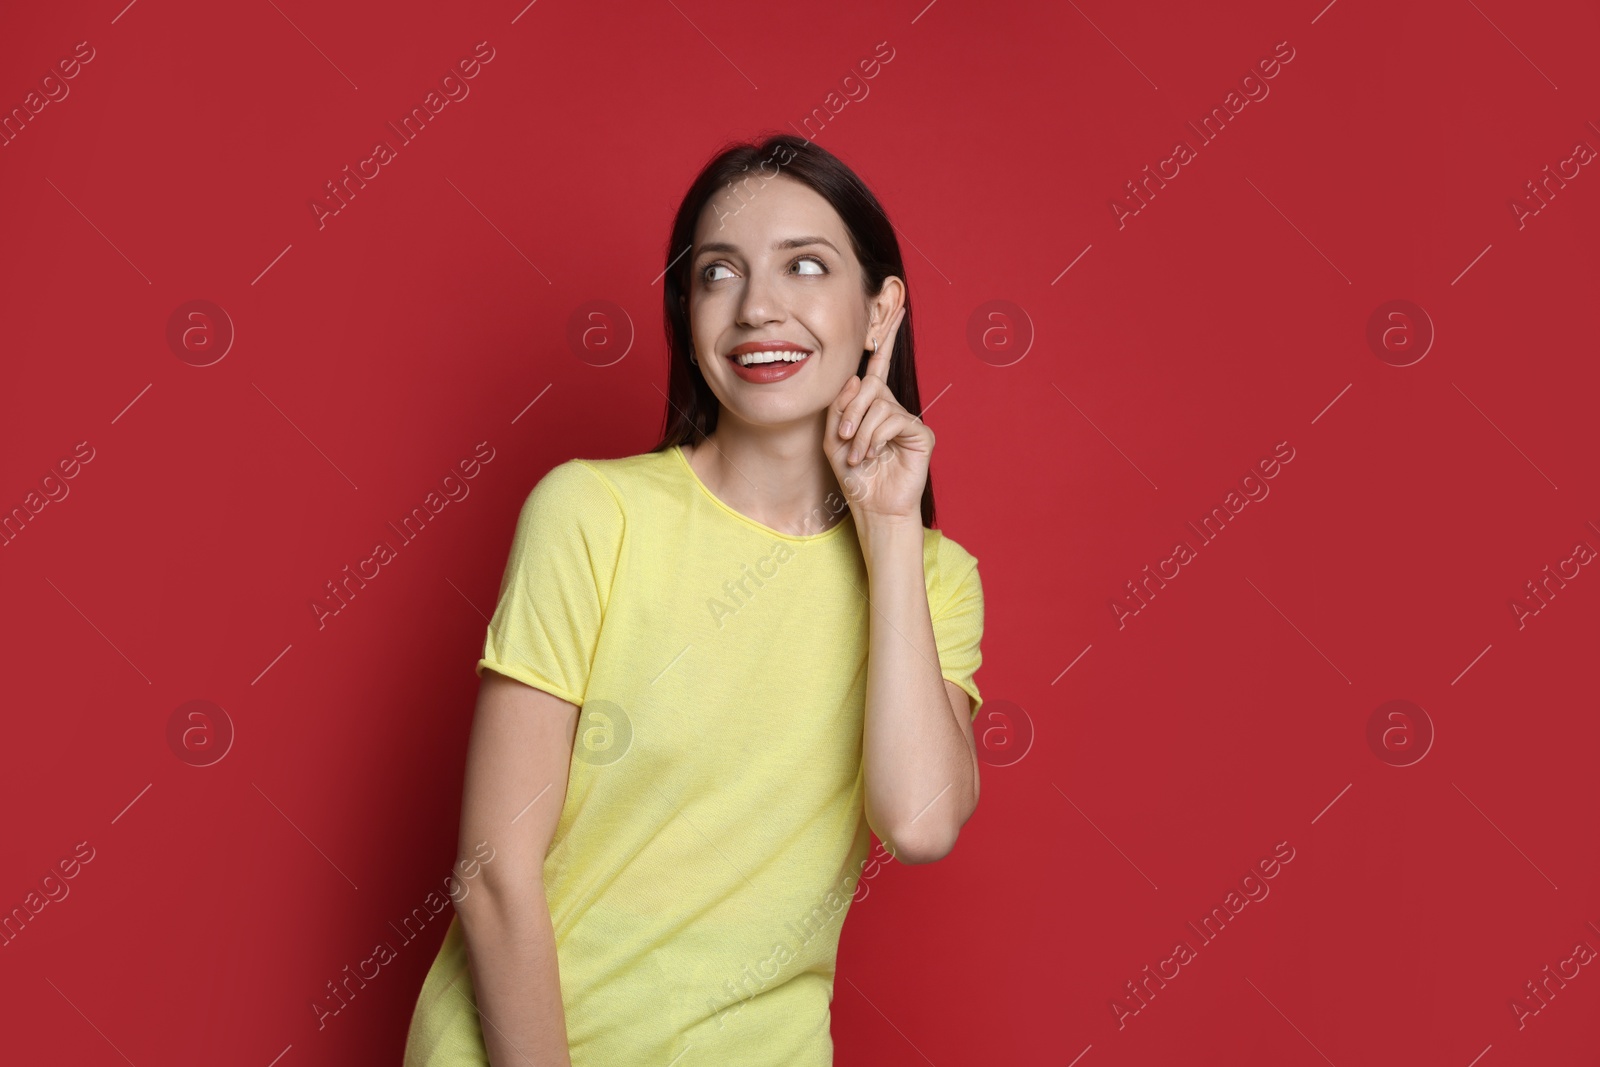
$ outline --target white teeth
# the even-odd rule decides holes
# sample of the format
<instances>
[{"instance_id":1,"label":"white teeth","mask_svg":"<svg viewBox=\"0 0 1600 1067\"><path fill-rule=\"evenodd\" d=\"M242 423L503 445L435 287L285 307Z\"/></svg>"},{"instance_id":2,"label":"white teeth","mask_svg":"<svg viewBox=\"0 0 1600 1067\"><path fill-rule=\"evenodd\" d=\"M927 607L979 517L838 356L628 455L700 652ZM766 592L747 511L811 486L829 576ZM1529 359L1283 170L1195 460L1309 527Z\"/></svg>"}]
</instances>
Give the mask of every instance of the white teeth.
<instances>
[{"instance_id":1,"label":"white teeth","mask_svg":"<svg viewBox=\"0 0 1600 1067\"><path fill-rule=\"evenodd\" d=\"M796 350L781 350L779 351L767 351L743 354L736 357L741 366L779 361L790 362L795 362L805 357L807 353Z\"/></svg>"}]
</instances>

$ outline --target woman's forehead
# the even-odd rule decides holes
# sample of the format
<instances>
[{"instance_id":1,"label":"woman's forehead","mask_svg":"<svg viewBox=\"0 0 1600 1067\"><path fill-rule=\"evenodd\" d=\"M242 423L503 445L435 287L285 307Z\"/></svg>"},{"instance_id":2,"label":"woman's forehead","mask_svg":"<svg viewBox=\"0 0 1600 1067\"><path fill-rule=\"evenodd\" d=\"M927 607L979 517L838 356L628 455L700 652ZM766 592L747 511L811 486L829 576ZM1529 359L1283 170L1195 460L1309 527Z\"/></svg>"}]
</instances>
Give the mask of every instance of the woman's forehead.
<instances>
[{"instance_id":1,"label":"woman's forehead","mask_svg":"<svg viewBox=\"0 0 1600 1067\"><path fill-rule=\"evenodd\" d=\"M842 250L846 239L843 223L836 211L821 195L802 183L789 179L773 179L764 183L755 179L720 191L706 203L696 227L695 246L697 251L712 243L730 246L742 253L781 252L793 246L794 239L820 236Z\"/></svg>"}]
</instances>

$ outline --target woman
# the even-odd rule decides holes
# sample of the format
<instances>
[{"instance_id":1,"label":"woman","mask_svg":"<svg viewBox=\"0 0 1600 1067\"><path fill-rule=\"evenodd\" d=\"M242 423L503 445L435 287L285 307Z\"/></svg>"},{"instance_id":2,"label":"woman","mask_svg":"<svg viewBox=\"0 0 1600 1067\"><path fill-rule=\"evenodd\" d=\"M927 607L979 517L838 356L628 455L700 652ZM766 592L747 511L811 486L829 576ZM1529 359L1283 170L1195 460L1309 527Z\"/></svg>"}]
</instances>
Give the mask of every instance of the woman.
<instances>
[{"instance_id":1,"label":"woman","mask_svg":"<svg viewBox=\"0 0 1600 1067\"><path fill-rule=\"evenodd\" d=\"M867 860L869 827L902 863L932 862L947 854L979 798L973 723L984 604L975 558L935 529L929 469L935 435L921 422L904 270L893 230L877 200L842 162L816 145L785 135L725 149L696 178L675 219L664 282L671 383L664 438L651 452L616 459L566 461L545 474L524 503L484 651L461 816L461 847L488 842L492 861L457 868L474 874L418 998L405 1054L407 1066L485 1065L820 1067L832 1063L829 1007L840 926Z\"/></svg>"}]
</instances>

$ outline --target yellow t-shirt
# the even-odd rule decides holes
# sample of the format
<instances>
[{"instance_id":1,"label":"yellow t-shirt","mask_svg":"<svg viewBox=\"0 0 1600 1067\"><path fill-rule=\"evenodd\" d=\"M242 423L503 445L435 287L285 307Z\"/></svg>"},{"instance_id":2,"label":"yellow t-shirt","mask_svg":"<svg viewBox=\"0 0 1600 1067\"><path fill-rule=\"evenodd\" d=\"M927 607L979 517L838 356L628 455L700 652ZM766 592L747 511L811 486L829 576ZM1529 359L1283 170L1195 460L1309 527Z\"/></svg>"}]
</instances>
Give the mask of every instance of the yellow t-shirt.
<instances>
[{"instance_id":1,"label":"yellow t-shirt","mask_svg":"<svg viewBox=\"0 0 1600 1067\"><path fill-rule=\"evenodd\" d=\"M839 931L869 853L861 762L869 621L867 573L851 516L809 536L786 535L733 510L703 485L679 447L621 458L565 461L539 480L522 508L478 674L488 667L582 707L564 803L543 870L555 937L573 1067L764 1067L823 1067L832 1063L830 1013ZM416 1003L406 1050L405 1067L480 1067L487 1063L459 919L454 917ZM925 529L923 566L941 674L970 694L977 714L983 596L975 558L939 531Z\"/></svg>"}]
</instances>

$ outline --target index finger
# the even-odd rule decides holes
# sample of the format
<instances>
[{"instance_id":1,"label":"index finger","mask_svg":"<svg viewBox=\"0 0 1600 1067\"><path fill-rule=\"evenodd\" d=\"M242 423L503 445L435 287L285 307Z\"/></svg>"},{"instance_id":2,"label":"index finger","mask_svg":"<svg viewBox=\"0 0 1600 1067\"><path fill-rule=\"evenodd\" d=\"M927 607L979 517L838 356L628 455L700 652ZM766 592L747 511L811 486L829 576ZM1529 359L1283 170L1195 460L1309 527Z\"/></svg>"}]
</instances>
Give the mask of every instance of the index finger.
<instances>
[{"instance_id":1,"label":"index finger","mask_svg":"<svg viewBox=\"0 0 1600 1067\"><path fill-rule=\"evenodd\" d=\"M888 369L899 325L904 316L905 308L903 304L898 310L887 331L884 341L880 343L869 359L864 376L874 376L886 382Z\"/></svg>"}]
</instances>

